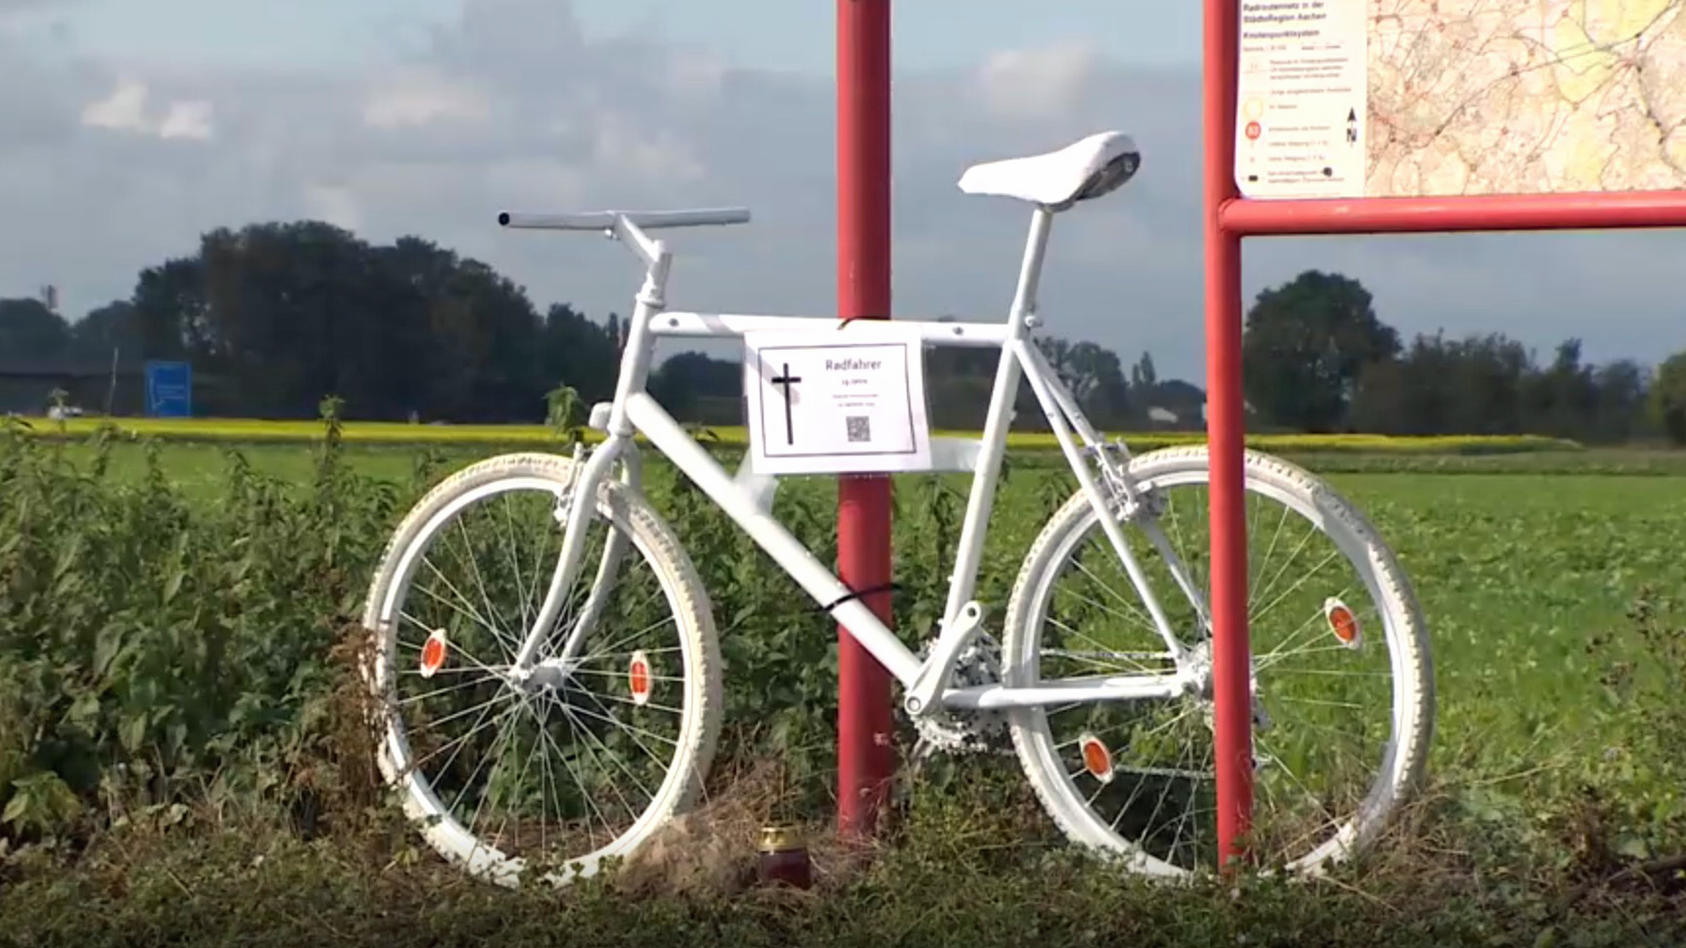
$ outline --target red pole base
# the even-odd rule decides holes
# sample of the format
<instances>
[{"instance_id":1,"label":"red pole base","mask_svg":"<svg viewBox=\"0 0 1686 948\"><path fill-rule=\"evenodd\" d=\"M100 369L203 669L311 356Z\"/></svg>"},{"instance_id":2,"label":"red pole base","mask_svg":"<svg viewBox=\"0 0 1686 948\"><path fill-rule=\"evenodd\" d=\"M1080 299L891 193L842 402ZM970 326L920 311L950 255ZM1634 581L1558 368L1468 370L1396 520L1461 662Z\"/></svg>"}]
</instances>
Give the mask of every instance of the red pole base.
<instances>
[{"instance_id":1,"label":"red pole base","mask_svg":"<svg viewBox=\"0 0 1686 948\"><path fill-rule=\"evenodd\" d=\"M893 737L890 675L841 625L838 631L837 820L840 835L866 837L876 832L880 810L888 797L896 760ZM887 477L851 476L840 479L838 501L839 576L850 589L874 588L890 582L890 546L891 480ZM882 592L862 598L888 626L890 619L890 593Z\"/></svg>"}]
</instances>

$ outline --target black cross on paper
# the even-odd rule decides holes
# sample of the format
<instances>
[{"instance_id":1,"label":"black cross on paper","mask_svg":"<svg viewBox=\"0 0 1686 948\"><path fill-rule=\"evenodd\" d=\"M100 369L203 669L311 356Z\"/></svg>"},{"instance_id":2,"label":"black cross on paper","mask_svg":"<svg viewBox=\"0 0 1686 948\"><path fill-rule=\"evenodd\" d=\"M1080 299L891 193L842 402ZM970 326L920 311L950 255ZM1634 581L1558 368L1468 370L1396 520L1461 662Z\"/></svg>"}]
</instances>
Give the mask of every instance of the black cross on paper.
<instances>
[{"instance_id":1,"label":"black cross on paper","mask_svg":"<svg viewBox=\"0 0 1686 948\"><path fill-rule=\"evenodd\" d=\"M791 375L788 363L783 363L783 375L770 379L771 384L783 386L787 429L787 445L794 445L793 418L791 403L791 388L793 384L801 382L802 378Z\"/></svg>"}]
</instances>

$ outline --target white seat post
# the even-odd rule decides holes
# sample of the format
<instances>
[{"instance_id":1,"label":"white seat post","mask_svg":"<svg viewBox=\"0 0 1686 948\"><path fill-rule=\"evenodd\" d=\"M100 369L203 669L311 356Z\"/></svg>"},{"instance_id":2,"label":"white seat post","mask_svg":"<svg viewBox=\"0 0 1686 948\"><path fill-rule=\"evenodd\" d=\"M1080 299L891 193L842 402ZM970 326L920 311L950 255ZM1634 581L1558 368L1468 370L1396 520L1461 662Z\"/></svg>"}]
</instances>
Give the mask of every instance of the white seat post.
<instances>
[{"instance_id":1,"label":"white seat post","mask_svg":"<svg viewBox=\"0 0 1686 948\"><path fill-rule=\"evenodd\" d=\"M943 616L944 629L956 622L974 593L983 551L982 534L987 528L987 511L992 507L997 483L995 478L1005 451L1006 433L1010 427L1022 368L1013 347L1024 339L1032 326L1039 283L1054 215L1051 209L1040 205L1033 209L1016 290L1008 318L1007 341L1001 350L979 452L974 470L991 473L974 483L963 520Z\"/></svg>"}]
</instances>

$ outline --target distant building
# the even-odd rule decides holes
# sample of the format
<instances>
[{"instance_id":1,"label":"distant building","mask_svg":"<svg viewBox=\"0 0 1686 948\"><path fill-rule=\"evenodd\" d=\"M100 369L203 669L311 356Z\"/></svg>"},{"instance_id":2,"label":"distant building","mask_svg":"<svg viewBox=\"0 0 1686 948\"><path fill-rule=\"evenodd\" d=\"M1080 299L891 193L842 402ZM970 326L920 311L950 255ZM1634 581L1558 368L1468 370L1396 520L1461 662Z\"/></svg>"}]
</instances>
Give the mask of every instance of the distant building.
<instances>
[{"instance_id":1,"label":"distant building","mask_svg":"<svg viewBox=\"0 0 1686 948\"><path fill-rule=\"evenodd\" d=\"M118 415L139 415L144 409L144 367L138 362L116 364L114 389L111 362L33 359L29 360L0 360L0 412L37 416L46 415L52 402L51 394L56 388L67 392L66 403L89 413L104 413L109 395L111 399L111 413Z\"/></svg>"},{"instance_id":2,"label":"distant building","mask_svg":"<svg viewBox=\"0 0 1686 948\"><path fill-rule=\"evenodd\" d=\"M1200 388L1180 379L1172 379L1156 383L1151 394L1154 403L1147 411L1150 427L1180 430L1194 430L1204 427L1205 394Z\"/></svg>"}]
</instances>

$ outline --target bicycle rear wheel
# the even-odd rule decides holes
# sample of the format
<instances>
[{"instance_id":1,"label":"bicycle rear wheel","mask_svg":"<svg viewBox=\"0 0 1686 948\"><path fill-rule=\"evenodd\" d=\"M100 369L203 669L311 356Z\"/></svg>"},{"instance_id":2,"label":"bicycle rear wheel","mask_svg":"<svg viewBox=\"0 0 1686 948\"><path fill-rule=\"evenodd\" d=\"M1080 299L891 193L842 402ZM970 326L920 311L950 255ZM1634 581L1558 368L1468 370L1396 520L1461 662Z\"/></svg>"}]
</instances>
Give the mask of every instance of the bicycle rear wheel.
<instances>
[{"instance_id":1,"label":"bicycle rear wheel","mask_svg":"<svg viewBox=\"0 0 1686 948\"><path fill-rule=\"evenodd\" d=\"M1394 557L1357 510L1312 474L1280 460L1249 451L1244 459L1250 578L1248 607L1254 690L1255 811L1250 850L1265 866L1312 874L1373 840L1421 772L1432 730L1433 685L1427 635L1411 587ZM1008 717L1014 744L1027 776L1056 824L1074 841L1122 857L1135 872L1180 877L1217 864L1209 635L1205 624L1139 522L1122 521L1125 536L1184 653L1178 657L1159 635L1087 497L1079 492L1050 519L1027 556L1011 597L1003 645L1003 681L1016 687L1073 676L1191 671L1205 677L1197 692L1162 701L1099 702L1014 710ZM1155 451L1133 459L1128 474L1159 512L1152 518L1202 596L1207 595L1207 455L1204 446Z\"/></svg>"},{"instance_id":2,"label":"bicycle rear wheel","mask_svg":"<svg viewBox=\"0 0 1686 948\"><path fill-rule=\"evenodd\" d=\"M699 792L720 728L720 659L709 604L694 569L668 527L635 492L614 481L600 485L575 588L563 591L561 613L545 635L529 675L512 673L515 654L537 616L561 548L559 513L572 499L576 467L569 459L545 454L513 454L472 464L434 488L402 520L371 583L363 618L372 640L364 673L383 716L378 765L429 842L444 856L493 881L513 885L537 866L543 879L560 884L597 872L604 858L629 855ZM583 646L570 658L558 654L569 633L584 623Z\"/></svg>"}]
</instances>

